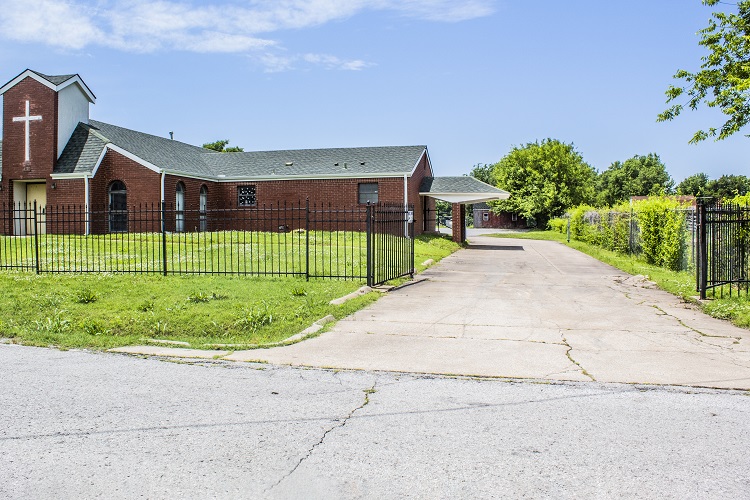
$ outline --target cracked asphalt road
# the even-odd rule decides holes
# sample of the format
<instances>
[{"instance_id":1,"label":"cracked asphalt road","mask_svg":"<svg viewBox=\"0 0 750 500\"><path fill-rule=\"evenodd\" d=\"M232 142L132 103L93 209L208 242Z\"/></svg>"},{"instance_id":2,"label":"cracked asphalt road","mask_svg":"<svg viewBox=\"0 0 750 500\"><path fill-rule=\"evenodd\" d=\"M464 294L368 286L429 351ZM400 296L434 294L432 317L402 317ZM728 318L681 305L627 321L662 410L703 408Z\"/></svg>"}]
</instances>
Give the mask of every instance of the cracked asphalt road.
<instances>
[{"instance_id":1,"label":"cracked asphalt road","mask_svg":"<svg viewBox=\"0 0 750 500\"><path fill-rule=\"evenodd\" d=\"M373 498L747 498L750 491L750 432L750 399L747 392L596 383L556 382L539 383L375 372L322 370L220 361L190 361L0 345L0 498Z\"/></svg>"},{"instance_id":2,"label":"cracked asphalt road","mask_svg":"<svg viewBox=\"0 0 750 500\"><path fill-rule=\"evenodd\" d=\"M420 275L427 280L390 293L366 309L338 322L327 334L291 346L262 350L235 352L224 359L241 361L256 360L279 364L420 373L452 374L557 380L663 384L724 388L750 389L750 332L707 316L672 295L556 242L472 236L470 248L455 253Z\"/></svg>"}]
</instances>

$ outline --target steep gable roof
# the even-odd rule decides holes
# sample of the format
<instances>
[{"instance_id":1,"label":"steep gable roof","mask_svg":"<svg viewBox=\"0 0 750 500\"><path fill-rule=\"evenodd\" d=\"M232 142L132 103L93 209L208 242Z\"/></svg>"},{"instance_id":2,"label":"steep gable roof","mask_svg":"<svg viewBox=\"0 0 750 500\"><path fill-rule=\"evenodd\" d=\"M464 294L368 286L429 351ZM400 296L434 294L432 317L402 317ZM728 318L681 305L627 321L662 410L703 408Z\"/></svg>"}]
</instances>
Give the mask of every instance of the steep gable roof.
<instances>
[{"instance_id":1,"label":"steep gable roof","mask_svg":"<svg viewBox=\"0 0 750 500\"><path fill-rule=\"evenodd\" d=\"M4 94L8 90L26 78L29 77L57 92L71 85L77 85L91 103L95 103L96 97L81 78L78 74L64 75L47 75L28 69L27 69L12 79L0 88L0 94Z\"/></svg>"},{"instance_id":2,"label":"steep gable roof","mask_svg":"<svg viewBox=\"0 0 750 500\"><path fill-rule=\"evenodd\" d=\"M169 139L143 133L97 121L91 120L89 124L79 124L65 148L54 169L54 174L91 174L103 152L108 147L126 152L156 168L172 174L216 180L256 180L331 177L377 177L410 175L426 151L426 146L410 146L310 149L225 153L221 153Z\"/></svg>"}]
</instances>

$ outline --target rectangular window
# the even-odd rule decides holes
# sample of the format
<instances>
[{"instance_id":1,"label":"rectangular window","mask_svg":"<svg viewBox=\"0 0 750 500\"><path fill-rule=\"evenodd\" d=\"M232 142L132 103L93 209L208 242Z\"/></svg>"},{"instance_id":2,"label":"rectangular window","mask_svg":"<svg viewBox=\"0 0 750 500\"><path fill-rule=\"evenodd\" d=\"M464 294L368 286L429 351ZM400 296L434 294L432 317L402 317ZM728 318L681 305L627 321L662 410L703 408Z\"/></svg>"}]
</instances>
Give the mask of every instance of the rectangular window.
<instances>
[{"instance_id":1,"label":"rectangular window","mask_svg":"<svg viewBox=\"0 0 750 500\"><path fill-rule=\"evenodd\" d=\"M511 219L514 223L515 222L518 220L518 215L517 213L513 213L511 217Z\"/></svg>"},{"instance_id":2,"label":"rectangular window","mask_svg":"<svg viewBox=\"0 0 750 500\"><path fill-rule=\"evenodd\" d=\"M245 207L256 206L256 185L248 185L246 186L238 186L238 206Z\"/></svg>"},{"instance_id":3,"label":"rectangular window","mask_svg":"<svg viewBox=\"0 0 750 500\"><path fill-rule=\"evenodd\" d=\"M371 203L372 204L378 203L378 183L360 183L358 187L358 203L361 204Z\"/></svg>"}]
</instances>

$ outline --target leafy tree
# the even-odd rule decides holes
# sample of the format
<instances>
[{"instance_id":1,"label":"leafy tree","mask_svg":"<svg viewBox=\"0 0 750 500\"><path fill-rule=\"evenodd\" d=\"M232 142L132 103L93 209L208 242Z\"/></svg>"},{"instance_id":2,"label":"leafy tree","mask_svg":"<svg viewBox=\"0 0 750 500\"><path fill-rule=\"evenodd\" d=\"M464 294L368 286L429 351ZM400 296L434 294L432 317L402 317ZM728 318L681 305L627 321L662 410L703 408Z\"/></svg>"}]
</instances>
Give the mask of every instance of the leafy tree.
<instances>
[{"instance_id":1,"label":"leafy tree","mask_svg":"<svg viewBox=\"0 0 750 500\"><path fill-rule=\"evenodd\" d=\"M712 180L704 173L699 173L690 176L681 182L677 188L677 193L683 195L692 195L698 197L710 197L722 200L727 200L750 193L750 178L742 175L723 175L717 179Z\"/></svg>"},{"instance_id":2,"label":"leafy tree","mask_svg":"<svg viewBox=\"0 0 750 500\"><path fill-rule=\"evenodd\" d=\"M494 172L494 166L485 164L476 164L471 170L469 175L483 182L492 186L495 186Z\"/></svg>"},{"instance_id":3,"label":"leafy tree","mask_svg":"<svg viewBox=\"0 0 750 500\"><path fill-rule=\"evenodd\" d=\"M218 141L203 144L202 147L215 151L220 152L243 152L245 148L235 146L233 147L227 147L230 141L228 140L216 140Z\"/></svg>"},{"instance_id":4,"label":"leafy tree","mask_svg":"<svg viewBox=\"0 0 750 500\"><path fill-rule=\"evenodd\" d=\"M709 54L702 58L701 70L694 73L679 69L673 78L684 81L684 86L670 86L666 93L668 103L676 101L684 96L687 100L685 104L674 104L658 116L658 121L671 120L680 114L686 106L694 110L702 103L711 108L718 108L727 118L725 123L718 129L714 127L697 131L689 142L696 143L704 140L709 137L715 137L719 140L724 139L737 132L750 121L750 37L750 0L737 0L737 13L713 12L708 26L699 32L701 39L698 44L708 49ZM702 0L703 5L714 6L719 3L726 3L719 0Z\"/></svg>"},{"instance_id":5,"label":"leafy tree","mask_svg":"<svg viewBox=\"0 0 750 500\"><path fill-rule=\"evenodd\" d=\"M657 154L651 153L647 155L637 155L623 162L616 161L606 170L598 176L598 190L597 201L602 206L613 206L619 202L627 200L632 196L649 196L672 193L674 182Z\"/></svg>"},{"instance_id":6,"label":"leafy tree","mask_svg":"<svg viewBox=\"0 0 750 500\"><path fill-rule=\"evenodd\" d=\"M548 220L553 217L562 215L568 208L589 202L593 199L596 173L594 169L584 161L582 156L575 148L573 144L566 144L556 139L546 139L541 142L529 143L522 147L515 147L492 168L497 187L509 191L511 195L509 199L493 203L493 209L498 212L509 211L521 214L526 218L535 220L540 227L545 227Z\"/></svg>"},{"instance_id":7,"label":"leafy tree","mask_svg":"<svg viewBox=\"0 0 750 500\"><path fill-rule=\"evenodd\" d=\"M677 185L676 191L678 195L690 195L698 197L706 196L707 186L709 179L708 175L704 173L697 173L686 178Z\"/></svg>"},{"instance_id":8,"label":"leafy tree","mask_svg":"<svg viewBox=\"0 0 750 500\"><path fill-rule=\"evenodd\" d=\"M708 182L705 196L710 196L714 198L723 200L733 198L737 196L742 196L750 192L750 179L742 175L723 175L717 179Z\"/></svg>"}]
</instances>

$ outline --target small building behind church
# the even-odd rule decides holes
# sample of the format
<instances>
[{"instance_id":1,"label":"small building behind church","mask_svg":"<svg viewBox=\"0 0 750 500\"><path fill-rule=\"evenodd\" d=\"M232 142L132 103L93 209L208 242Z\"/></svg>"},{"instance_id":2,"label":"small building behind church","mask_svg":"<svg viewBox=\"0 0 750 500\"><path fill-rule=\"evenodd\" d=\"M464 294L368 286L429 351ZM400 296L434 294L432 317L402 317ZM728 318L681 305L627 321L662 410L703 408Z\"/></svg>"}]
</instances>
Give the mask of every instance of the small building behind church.
<instances>
[{"instance_id":1,"label":"small building behind church","mask_svg":"<svg viewBox=\"0 0 750 500\"><path fill-rule=\"evenodd\" d=\"M524 229L530 227L527 220L522 216L516 213L508 212L503 212L497 213L493 211L487 203L478 203L473 205L473 212L474 228L481 228L516 229Z\"/></svg>"}]
</instances>

